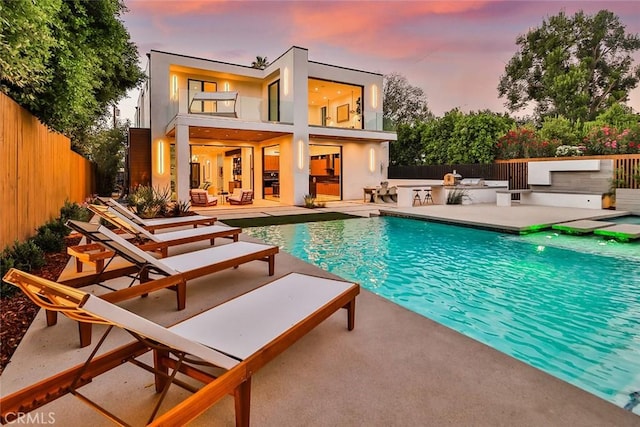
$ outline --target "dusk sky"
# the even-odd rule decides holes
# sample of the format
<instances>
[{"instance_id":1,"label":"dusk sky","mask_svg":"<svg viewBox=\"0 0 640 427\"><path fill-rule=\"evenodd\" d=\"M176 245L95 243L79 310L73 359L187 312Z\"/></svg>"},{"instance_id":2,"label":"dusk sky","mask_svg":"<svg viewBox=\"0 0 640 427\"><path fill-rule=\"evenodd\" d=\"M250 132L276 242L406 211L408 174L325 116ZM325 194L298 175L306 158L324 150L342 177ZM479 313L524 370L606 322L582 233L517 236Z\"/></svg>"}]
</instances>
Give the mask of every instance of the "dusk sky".
<instances>
[{"instance_id":1,"label":"dusk sky","mask_svg":"<svg viewBox=\"0 0 640 427\"><path fill-rule=\"evenodd\" d=\"M152 49L250 66L258 55L273 61L292 46L307 48L312 61L387 74L394 72L404 75L411 85L424 89L430 110L438 116L456 107L464 111L487 109L499 112L505 111L503 99L498 98L497 86L506 64L516 51L515 37L541 25L544 18L555 15L563 10L570 15L580 10L592 15L606 8L618 16L628 33L640 34L640 1L459 1L248 1L124 0L130 11L121 17L140 53L142 67L146 67L146 54ZM120 103L122 118L133 119L138 92L132 91L129 98ZM640 89L636 88L631 94L629 105L640 112ZM636 52L634 65L640 64L640 52Z\"/></svg>"}]
</instances>

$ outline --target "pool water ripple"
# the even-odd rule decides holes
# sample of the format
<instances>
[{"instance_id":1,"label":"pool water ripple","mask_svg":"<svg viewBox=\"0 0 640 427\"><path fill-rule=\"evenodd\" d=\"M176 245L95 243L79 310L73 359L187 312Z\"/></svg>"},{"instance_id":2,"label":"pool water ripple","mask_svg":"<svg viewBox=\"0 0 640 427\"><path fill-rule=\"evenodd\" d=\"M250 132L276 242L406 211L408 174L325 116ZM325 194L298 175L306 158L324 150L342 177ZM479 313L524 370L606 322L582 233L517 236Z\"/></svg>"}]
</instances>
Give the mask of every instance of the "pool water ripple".
<instances>
[{"instance_id":1,"label":"pool water ripple","mask_svg":"<svg viewBox=\"0 0 640 427\"><path fill-rule=\"evenodd\" d=\"M640 389L640 245L625 246L587 237L564 236L549 232L525 236L505 235L493 232L399 218L380 217L254 228L244 230L250 235L273 244L302 259L341 276L355 281L375 293L621 406L627 403L629 393Z\"/></svg>"}]
</instances>

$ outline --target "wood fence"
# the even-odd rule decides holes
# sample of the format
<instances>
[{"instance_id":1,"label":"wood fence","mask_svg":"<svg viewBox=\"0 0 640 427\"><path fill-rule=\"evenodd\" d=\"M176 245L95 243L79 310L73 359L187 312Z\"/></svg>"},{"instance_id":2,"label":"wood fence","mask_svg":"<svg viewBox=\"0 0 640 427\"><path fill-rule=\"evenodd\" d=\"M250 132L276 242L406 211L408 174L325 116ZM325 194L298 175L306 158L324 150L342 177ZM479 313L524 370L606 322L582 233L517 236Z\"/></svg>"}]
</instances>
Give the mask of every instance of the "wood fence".
<instances>
[{"instance_id":1,"label":"wood fence","mask_svg":"<svg viewBox=\"0 0 640 427\"><path fill-rule=\"evenodd\" d=\"M95 168L91 162L71 150L69 139L63 135L50 130L36 118L4 94L0 93L0 250L17 240L21 241L35 234L35 229L49 220L57 217L61 208L66 200L81 203L95 191Z\"/></svg>"}]
</instances>

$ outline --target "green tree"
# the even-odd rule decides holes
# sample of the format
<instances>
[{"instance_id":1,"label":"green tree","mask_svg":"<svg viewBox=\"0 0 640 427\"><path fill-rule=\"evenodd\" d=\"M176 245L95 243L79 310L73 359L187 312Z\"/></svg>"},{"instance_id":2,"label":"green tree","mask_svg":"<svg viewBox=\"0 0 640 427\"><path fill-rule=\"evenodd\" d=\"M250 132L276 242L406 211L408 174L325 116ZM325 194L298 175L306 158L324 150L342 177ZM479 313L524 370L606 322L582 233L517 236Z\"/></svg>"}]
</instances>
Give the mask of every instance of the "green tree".
<instances>
[{"instance_id":1,"label":"green tree","mask_svg":"<svg viewBox=\"0 0 640 427\"><path fill-rule=\"evenodd\" d=\"M581 122L572 123L570 120L562 116L556 117L545 117L541 127L538 133L540 138L551 143L557 142L557 145L578 145L584 136L582 133L582 126Z\"/></svg>"},{"instance_id":2,"label":"green tree","mask_svg":"<svg viewBox=\"0 0 640 427\"><path fill-rule=\"evenodd\" d=\"M73 137L88 129L101 116L108 106L125 96L127 90L135 87L143 81L144 75L138 64L138 52L119 17L126 9L122 0L83 1L79 0L17 0L3 3L0 7L0 22L2 29L0 36L1 61L0 74L0 89L28 109L50 127Z\"/></svg>"},{"instance_id":3,"label":"green tree","mask_svg":"<svg viewBox=\"0 0 640 427\"><path fill-rule=\"evenodd\" d=\"M96 183L97 191L100 196L110 196L115 188L117 172L123 165L126 141L129 125L129 123L118 123L115 128L109 128L108 121L105 116L96 127L90 130L87 134L83 135L83 147L88 158L96 163Z\"/></svg>"},{"instance_id":4,"label":"green tree","mask_svg":"<svg viewBox=\"0 0 640 427\"><path fill-rule=\"evenodd\" d=\"M262 70L266 68L269 64L267 57L257 56L256 55L256 60L252 62L251 67L253 68L262 69Z\"/></svg>"},{"instance_id":5,"label":"green tree","mask_svg":"<svg viewBox=\"0 0 640 427\"><path fill-rule=\"evenodd\" d=\"M428 120L434 116L432 114L428 108L426 97L422 89L411 85L405 77L397 73L392 73L384 76L383 91L384 100L383 105L383 117L384 129L389 130L395 129L401 124L410 124Z\"/></svg>"},{"instance_id":6,"label":"green tree","mask_svg":"<svg viewBox=\"0 0 640 427\"><path fill-rule=\"evenodd\" d=\"M422 132L422 139L425 155L425 164L448 164L448 148L450 144L454 143L454 133L456 124L464 114L457 109L454 109L447 112L441 117L429 121Z\"/></svg>"},{"instance_id":7,"label":"green tree","mask_svg":"<svg viewBox=\"0 0 640 427\"><path fill-rule=\"evenodd\" d=\"M47 66L51 56L51 51L56 43L51 30L54 19L60 9L62 0L43 0L39 2L17 0L12 2L0 2L0 90L7 93L10 87L21 90L20 99L33 101L38 91L42 90L50 79L50 71Z\"/></svg>"},{"instance_id":8,"label":"green tree","mask_svg":"<svg viewBox=\"0 0 640 427\"><path fill-rule=\"evenodd\" d=\"M400 124L397 129L398 140L390 143L389 153L391 165L401 165L406 166L419 165L424 163L424 150L421 135L426 125L423 121L412 124Z\"/></svg>"},{"instance_id":9,"label":"green tree","mask_svg":"<svg viewBox=\"0 0 640 427\"><path fill-rule=\"evenodd\" d=\"M636 87L640 79L640 66L633 67L631 54L640 48L640 37L636 34L627 34L618 17L608 10L602 10L593 16L587 15L580 11L570 18L562 12L543 21L542 25L517 38L518 50L508 63L498 85L499 97L506 97L506 105L510 111L517 111L534 102L538 118L550 115L562 115L573 122L593 120L601 112L613 104L627 101L630 90Z\"/></svg>"}]
</instances>

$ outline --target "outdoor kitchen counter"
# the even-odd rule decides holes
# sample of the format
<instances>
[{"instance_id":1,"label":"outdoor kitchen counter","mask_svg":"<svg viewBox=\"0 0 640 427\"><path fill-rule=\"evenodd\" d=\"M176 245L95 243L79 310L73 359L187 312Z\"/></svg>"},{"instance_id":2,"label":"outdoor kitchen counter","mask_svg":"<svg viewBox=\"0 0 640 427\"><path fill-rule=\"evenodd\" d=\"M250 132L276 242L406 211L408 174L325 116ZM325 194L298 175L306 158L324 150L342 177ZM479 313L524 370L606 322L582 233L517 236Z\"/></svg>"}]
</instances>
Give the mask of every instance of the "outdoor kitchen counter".
<instances>
[{"instance_id":1,"label":"outdoor kitchen counter","mask_svg":"<svg viewBox=\"0 0 640 427\"><path fill-rule=\"evenodd\" d=\"M431 193L434 204L446 204L447 196L450 191L455 190L466 190L467 196L463 202L466 203L496 203L496 190L507 190L507 186L470 185L443 186L443 184L407 185L397 185L398 200L397 207L413 207L413 199L415 194L414 190L419 189L420 191L421 200L424 200L425 190L431 188Z\"/></svg>"}]
</instances>

